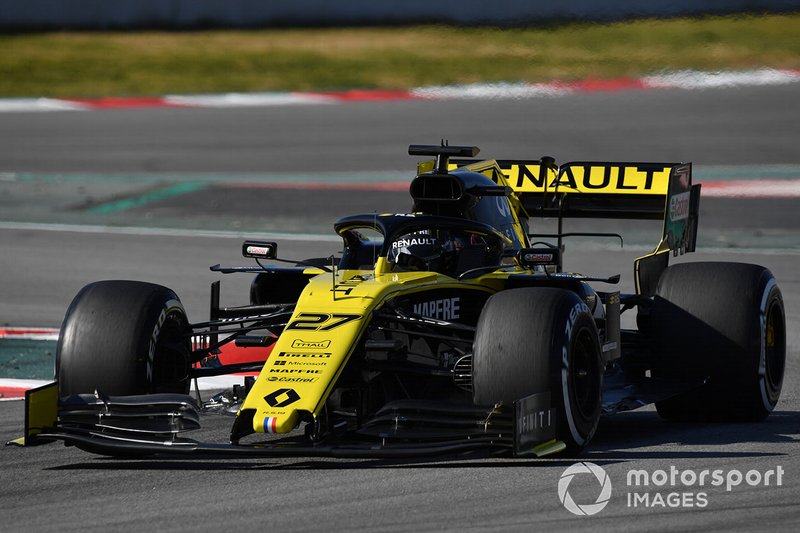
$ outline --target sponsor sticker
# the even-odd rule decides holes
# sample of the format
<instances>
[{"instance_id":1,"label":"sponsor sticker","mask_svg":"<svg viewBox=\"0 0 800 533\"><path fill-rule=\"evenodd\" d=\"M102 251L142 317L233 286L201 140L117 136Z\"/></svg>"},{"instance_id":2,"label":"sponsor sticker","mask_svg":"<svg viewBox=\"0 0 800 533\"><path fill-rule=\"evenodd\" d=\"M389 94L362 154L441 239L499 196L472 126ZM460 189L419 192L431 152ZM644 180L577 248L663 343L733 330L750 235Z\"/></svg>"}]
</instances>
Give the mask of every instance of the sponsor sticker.
<instances>
[{"instance_id":1,"label":"sponsor sticker","mask_svg":"<svg viewBox=\"0 0 800 533\"><path fill-rule=\"evenodd\" d=\"M562 166L557 176L542 171L539 164L520 164L516 162L503 162L503 171L512 187L519 191L530 192L539 192L559 190L559 192L589 192L607 194L659 194L666 190L671 167L652 164L578 163L569 163Z\"/></svg>"},{"instance_id":2,"label":"sponsor sticker","mask_svg":"<svg viewBox=\"0 0 800 533\"><path fill-rule=\"evenodd\" d=\"M517 451L524 451L534 445L555 438L555 409L550 407L550 393L539 393L518 400L514 403L515 407L516 427L515 425L516 438L515 447Z\"/></svg>"},{"instance_id":3,"label":"sponsor sticker","mask_svg":"<svg viewBox=\"0 0 800 533\"><path fill-rule=\"evenodd\" d=\"M246 250L248 254L251 254L261 256L265 256L271 253L271 248L262 246L258 246L250 245L252 246L247 246Z\"/></svg>"},{"instance_id":4,"label":"sponsor sticker","mask_svg":"<svg viewBox=\"0 0 800 533\"><path fill-rule=\"evenodd\" d=\"M310 342L299 339L296 339L292 341L291 347L298 349L326 349L330 347L331 342L330 340L314 341Z\"/></svg>"},{"instance_id":5,"label":"sponsor sticker","mask_svg":"<svg viewBox=\"0 0 800 533\"><path fill-rule=\"evenodd\" d=\"M550 253L530 253L524 255L524 260L528 262L537 263L548 263L554 260L554 254Z\"/></svg>"},{"instance_id":6,"label":"sponsor sticker","mask_svg":"<svg viewBox=\"0 0 800 533\"><path fill-rule=\"evenodd\" d=\"M670 200L669 211L669 216L671 221L676 221L688 219L691 194L689 191L672 196Z\"/></svg>"},{"instance_id":7,"label":"sponsor sticker","mask_svg":"<svg viewBox=\"0 0 800 533\"><path fill-rule=\"evenodd\" d=\"M329 359L333 353L330 352L321 352L317 353L305 352L282 352L277 353L279 358L290 358L313 359Z\"/></svg>"},{"instance_id":8,"label":"sponsor sticker","mask_svg":"<svg viewBox=\"0 0 800 533\"><path fill-rule=\"evenodd\" d=\"M266 378L267 381L274 382L299 383L315 383L320 379L317 377L303 377L281 376L275 376L271 375Z\"/></svg>"},{"instance_id":9,"label":"sponsor sticker","mask_svg":"<svg viewBox=\"0 0 800 533\"><path fill-rule=\"evenodd\" d=\"M451 321L460 319L460 297L452 297L425 302L415 303L413 307L413 312L418 315L434 319Z\"/></svg>"},{"instance_id":10,"label":"sponsor sticker","mask_svg":"<svg viewBox=\"0 0 800 533\"><path fill-rule=\"evenodd\" d=\"M316 369L289 368L288 368L273 368L268 372L272 373L287 374L319 374L323 371Z\"/></svg>"},{"instance_id":11,"label":"sponsor sticker","mask_svg":"<svg viewBox=\"0 0 800 533\"><path fill-rule=\"evenodd\" d=\"M436 244L436 239L429 237L414 237L410 238L401 238L397 240L392 243L392 248L406 248L410 246L423 245L432 246Z\"/></svg>"},{"instance_id":12,"label":"sponsor sticker","mask_svg":"<svg viewBox=\"0 0 800 533\"><path fill-rule=\"evenodd\" d=\"M283 388L275 391L264 397L265 402L272 407L278 408L285 407L299 400L300 396L294 389L288 388Z\"/></svg>"}]
</instances>

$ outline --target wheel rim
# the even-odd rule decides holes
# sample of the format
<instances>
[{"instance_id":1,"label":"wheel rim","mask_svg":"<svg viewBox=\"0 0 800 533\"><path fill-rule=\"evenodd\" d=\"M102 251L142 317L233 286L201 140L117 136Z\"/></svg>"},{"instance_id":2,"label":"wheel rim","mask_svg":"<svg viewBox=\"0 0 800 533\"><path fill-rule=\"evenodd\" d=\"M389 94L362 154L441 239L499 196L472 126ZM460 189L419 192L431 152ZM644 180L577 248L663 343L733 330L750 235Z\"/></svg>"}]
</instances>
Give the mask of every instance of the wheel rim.
<instances>
[{"instance_id":1,"label":"wheel rim","mask_svg":"<svg viewBox=\"0 0 800 533\"><path fill-rule=\"evenodd\" d=\"M764 354L765 358L765 375L764 379L771 396L776 395L781 387L784 373L785 361L785 324L783 314L781 307L777 301L773 301L767 310Z\"/></svg>"},{"instance_id":2,"label":"wheel rim","mask_svg":"<svg viewBox=\"0 0 800 533\"><path fill-rule=\"evenodd\" d=\"M186 325L180 313L173 313L167 316L156 343L154 362L153 388L155 392L184 392L188 378L189 363L189 342L185 335Z\"/></svg>"},{"instance_id":3,"label":"wheel rim","mask_svg":"<svg viewBox=\"0 0 800 533\"><path fill-rule=\"evenodd\" d=\"M598 356L594 340L589 329L583 328L577 333L573 348L570 377L570 393L577 416L585 422L590 422L595 418L600 402L600 379L597 361Z\"/></svg>"}]
</instances>

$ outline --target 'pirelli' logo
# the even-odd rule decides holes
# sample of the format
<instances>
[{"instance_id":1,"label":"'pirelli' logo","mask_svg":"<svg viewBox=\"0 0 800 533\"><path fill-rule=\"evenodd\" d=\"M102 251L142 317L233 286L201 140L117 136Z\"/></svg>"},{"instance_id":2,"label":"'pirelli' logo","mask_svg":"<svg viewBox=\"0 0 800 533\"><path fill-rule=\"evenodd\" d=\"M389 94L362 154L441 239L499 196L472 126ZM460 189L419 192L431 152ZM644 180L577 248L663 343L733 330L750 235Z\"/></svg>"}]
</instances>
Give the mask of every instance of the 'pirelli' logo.
<instances>
[{"instance_id":1,"label":"'pirelli' logo","mask_svg":"<svg viewBox=\"0 0 800 533\"><path fill-rule=\"evenodd\" d=\"M313 359L326 359L331 357L331 352L310 353L308 352L279 352L278 355L279 358L290 358Z\"/></svg>"}]
</instances>

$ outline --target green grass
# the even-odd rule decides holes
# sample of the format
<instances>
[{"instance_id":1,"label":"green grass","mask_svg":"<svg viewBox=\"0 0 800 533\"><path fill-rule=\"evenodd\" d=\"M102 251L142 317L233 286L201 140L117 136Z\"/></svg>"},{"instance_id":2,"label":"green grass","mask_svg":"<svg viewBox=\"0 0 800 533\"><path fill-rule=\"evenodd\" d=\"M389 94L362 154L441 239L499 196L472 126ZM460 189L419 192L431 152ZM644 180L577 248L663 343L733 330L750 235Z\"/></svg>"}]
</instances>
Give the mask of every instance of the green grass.
<instances>
[{"instance_id":1,"label":"green grass","mask_svg":"<svg viewBox=\"0 0 800 533\"><path fill-rule=\"evenodd\" d=\"M800 13L787 15L637 21L602 25L582 23L536 28L504 29L439 27L308 29L269 29L246 31L56 33L0 35L0 96L70 96L145 95L240 91L329 90L352 88L406 89L415 86L500 81L536 81L638 76L669 70L694 69L713 71L763 67L800 68Z\"/></svg>"}]
</instances>

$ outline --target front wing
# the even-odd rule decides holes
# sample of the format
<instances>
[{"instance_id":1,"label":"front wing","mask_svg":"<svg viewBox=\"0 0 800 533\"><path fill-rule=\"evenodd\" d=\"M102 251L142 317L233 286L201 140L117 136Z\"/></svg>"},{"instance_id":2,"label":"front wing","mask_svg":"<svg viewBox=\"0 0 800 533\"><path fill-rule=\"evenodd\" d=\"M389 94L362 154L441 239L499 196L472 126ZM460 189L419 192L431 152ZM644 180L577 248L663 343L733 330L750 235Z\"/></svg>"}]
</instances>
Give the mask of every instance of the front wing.
<instances>
[{"instance_id":1,"label":"front wing","mask_svg":"<svg viewBox=\"0 0 800 533\"><path fill-rule=\"evenodd\" d=\"M563 451L566 445L555 439L556 415L550 404L549 394L536 394L520 400L511 405L475 406L423 401L397 401L388 403L357 430L338 435L329 435L316 441L302 434L245 444L209 443L184 437L183 433L201 428L202 409L191 396L176 394L160 394L103 398L93 395L81 395L58 400L57 382L26 392L26 418L25 437L8 443L29 446L59 440L89 452L105 455L142 455L254 457L410 458L428 456L442 456L478 451L540 457Z\"/></svg>"}]
</instances>

